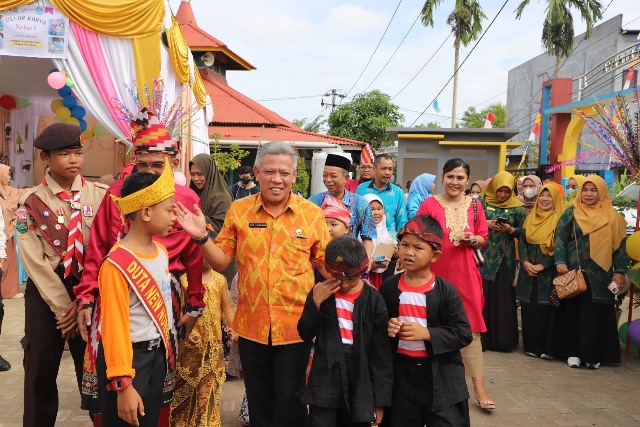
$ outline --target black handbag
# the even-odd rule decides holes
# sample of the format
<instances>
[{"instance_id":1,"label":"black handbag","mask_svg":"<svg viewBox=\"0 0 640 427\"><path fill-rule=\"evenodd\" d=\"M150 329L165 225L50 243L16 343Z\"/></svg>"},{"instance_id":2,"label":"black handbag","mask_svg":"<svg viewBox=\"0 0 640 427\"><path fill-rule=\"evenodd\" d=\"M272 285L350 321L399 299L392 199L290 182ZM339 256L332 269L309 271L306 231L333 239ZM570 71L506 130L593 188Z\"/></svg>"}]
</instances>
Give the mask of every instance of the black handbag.
<instances>
[{"instance_id":1,"label":"black handbag","mask_svg":"<svg viewBox=\"0 0 640 427\"><path fill-rule=\"evenodd\" d=\"M480 267L485 264L485 260L480 250L481 249L475 248L473 250L474 261L477 267ZM477 222L477 201L478 200L474 199L472 200L474 215L474 220L473 222L475 226Z\"/></svg>"}]
</instances>

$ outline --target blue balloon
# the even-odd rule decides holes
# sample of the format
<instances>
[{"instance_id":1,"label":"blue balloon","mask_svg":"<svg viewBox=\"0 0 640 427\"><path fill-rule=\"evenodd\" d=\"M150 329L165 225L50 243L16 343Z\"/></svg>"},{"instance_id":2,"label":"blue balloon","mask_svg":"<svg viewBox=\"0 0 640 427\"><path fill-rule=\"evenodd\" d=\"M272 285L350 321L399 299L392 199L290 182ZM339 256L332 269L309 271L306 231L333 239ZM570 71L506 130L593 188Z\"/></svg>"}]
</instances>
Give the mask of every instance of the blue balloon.
<instances>
[{"instance_id":1,"label":"blue balloon","mask_svg":"<svg viewBox=\"0 0 640 427\"><path fill-rule=\"evenodd\" d=\"M82 119L86 114L86 110L81 106L77 105L75 107L71 108L71 113L73 118L74 117L78 119Z\"/></svg>"},{"instance_id":2,"label":"blue balloon","mask_svg":"<svg viewBox=\"0 0 640 427\"><path fill-rule=\"evenodd\" d=\"M74 108L77 104L77 100L73 97L69 95L70 96L67 96L63 97L63 105L68 108L70 109Z\"/></svg>"},{"instance_id":3,"label":"blue balloon","mask_svg":"<svg viewBox=\"0 0 640 427\"><path fill-rule=\"evenodd\" d=\"M81 127L82 132L86 131L87 127L87 125L86 121L80 118L78 118L80 129Z\"/></svg>"},{"instance_id":4,"label":"blue balloon","mask_svg":"<svg viewBox=\"0 0 640 427\"><path fill-rule=\"evenodd\" d=\"M63 98L67 96L70 96L72 92L72 90L68 85L67 87L66 85L59 89L58 88L58 92L59 96Z\"/></svg>"}]
</instances>

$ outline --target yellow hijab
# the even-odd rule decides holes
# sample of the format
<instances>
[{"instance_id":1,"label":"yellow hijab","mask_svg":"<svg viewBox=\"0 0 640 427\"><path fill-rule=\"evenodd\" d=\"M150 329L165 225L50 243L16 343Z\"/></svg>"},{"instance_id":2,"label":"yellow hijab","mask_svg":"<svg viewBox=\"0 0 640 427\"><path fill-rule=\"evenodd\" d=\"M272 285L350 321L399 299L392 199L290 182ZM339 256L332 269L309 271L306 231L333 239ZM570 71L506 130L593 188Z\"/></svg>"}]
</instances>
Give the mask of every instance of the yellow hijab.
<instances>
[{"instance_id":1,"label":"yellow hijab","mask_svg":"<svg viewBox=\"0 0 640 427\"><path fill-rule=\"evenodd\" d=\"M527 217L524 223L524 227L526 232L526 239L529 244L538 244L543 254L548 255L553 255L554 249L553 245L556 226L561 215L564 211L565 201L560 191L557 186L550 183L542 185L534 206L531 212ZM549 191L552 198L552 206L550 210L545 211L539 208L538 204L538 200L543 191Z\"/></svg>"},{"instance_id":2,"label":"yellow hijab","mask_svg":"<svg viewBox=\"0 0 640 427\"><path fill-rule=\"evenodd\" d=\"M599 175L588 175L581 186L578 194L573 201L574 210L573 214L584 235L589 235L590 251L589 257L606 272L612 267L613 252L618 249L622 241L626 236L626 222L623 216L613 208L608 188L604 180ZM595 205L590 206L582 203L580 193L587 182L593 183L598 190L599 200Z\"/></svg>"},{"instance_id":3,"label":"yellow hijab","mask_svg":"<svg viewBox=\"0 0 640 427\"><path fill-rule=\"evenodd\" d=\"M586 179L586 177L582 175L574 175L569 177L569 180L574 179L578 183L579 187L582 187Z\"/></svg>"},{"instance_id":4,"label":"yellow hijab","mask_svg":"<svg viewBox=\"0 0 640 427\"><path fill-rule=\"evenodd\" d=\"M510 172L503 171L496 174L481 194L481 196L488 205L502 209L515 208L523 206L522 202L516 198L514 194L515 178ZM503 202L498 201L496 196L497 190L502 187L508 187L511 191L511 197Z\"/></svg>"}]
</instances>

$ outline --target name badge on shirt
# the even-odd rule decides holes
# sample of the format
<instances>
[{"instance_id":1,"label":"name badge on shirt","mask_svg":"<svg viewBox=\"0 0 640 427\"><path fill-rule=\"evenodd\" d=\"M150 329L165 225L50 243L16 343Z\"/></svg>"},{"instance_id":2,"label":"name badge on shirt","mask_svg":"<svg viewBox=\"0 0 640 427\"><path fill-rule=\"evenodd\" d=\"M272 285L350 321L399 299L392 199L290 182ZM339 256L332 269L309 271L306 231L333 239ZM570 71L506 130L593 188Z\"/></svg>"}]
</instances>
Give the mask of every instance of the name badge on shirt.
<instances>
[{"instance_id":1,"label":"name badge on shirt","mask_svg":"<svg viewBox=\"0 0 640 427\"><path fill-rule=\"evenodd\" d=\"M86 217L92 217L93 215L93 209L91 205L83 205L83 216Z\"/></svg>"},{"instance_id":2,"label":"name badge on shirt","mask_svg":"<svg viewBox=\"0 0 640 427\"><path fill-rule=\"evenodd\" d=\"M249 228L267 228L267 223L249 223Z\"/></svg>"}]
</instances>

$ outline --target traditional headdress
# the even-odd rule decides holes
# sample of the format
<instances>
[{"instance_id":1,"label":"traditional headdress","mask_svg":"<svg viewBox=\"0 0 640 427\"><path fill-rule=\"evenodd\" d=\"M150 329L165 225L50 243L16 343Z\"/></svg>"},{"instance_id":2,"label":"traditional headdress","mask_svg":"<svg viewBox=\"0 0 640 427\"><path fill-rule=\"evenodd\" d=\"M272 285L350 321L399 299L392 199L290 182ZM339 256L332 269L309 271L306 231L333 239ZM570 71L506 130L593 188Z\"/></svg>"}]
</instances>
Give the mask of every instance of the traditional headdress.
<instances>
[{"instance_id":1,"label":"traditional headdress","mask_svg":"<svg viewBox=\"0 0 640 427\"><path fill-rule=\"evenodd\" d=\"M366 144L361 153L360 164L373 164L375 155L376 155L375 150L368 144Z\"/></svg>"},{"instance_id":2,"label":"traditional headdress","mask_svg":"<svg viewBox=\"0 0 640 427\"><path fill-rule=\"evenodd\" d=\"M151 152L173 154L177 153L178 147L172 136L169 132L153 113L148 112L146 106L131 119L131 128L132 140L135 152Z\"/></svg>"},{"instance_id":3,"label":"traditional headdress","mask_svg":"<svg viewBox=\"0 0 640 427\"><path fill-rule=\"evenodd\" d=\"M351 161L347 158L338 154L328 154L325 162L325 166L339 167L347 171L349 171L351 167Z\"/></svg>"},{"instance_id":4,"label":"traditional headdress","mask_svg":"<svg viewBox=\"0 0 640 427\"><path fill-rule=\"evenodd\" d=\"M350 266L340 255L331 262L326 262L325 265L327 271L331 274L335 276L348 277L360 277L369 267L369 259L366 257L362 260L360 264L356 266Z\"/></svg>"},{"instance_id":5,"label":"traditional headdress","mask_svg":"<svg viewBox=\"0 0 640 427\"><path fill-rule=\"evenodd\" d=\"M173 172L169 164L168 160L165 160L165 167L163 172L157 180L152 185L124 197L119 198L111 195L115 204L121 212L123 216L140 210L146 207L152 206L165 200L175 194L175 185Z\"/></svg>"},{"instance_id":6,"label":"traditional headdress","mask_svg":"<svg viewBox=\"0 0 640 427\"><path fill-rule=\"evenodd\" d=\"M338 220L342 222L348 226L351 221L351 213L349 209L345 206L343 202L337 199L328 193L323 199L321 207L326 218L333 218Z\"/></svg>"},{"instance_id":7,"label":"traditional headdress","mask_svg":"<svg viewBox=\"0 0 640 427\"><path fill-rule=\"evenodd\" d=\"M399 241L406 234L411 234L416 236L430 244L435 250L442 250L442 238L434 234L429 232L426 228L420 214L410 220L397 234Z\"/></svg>"}]
</instances>

